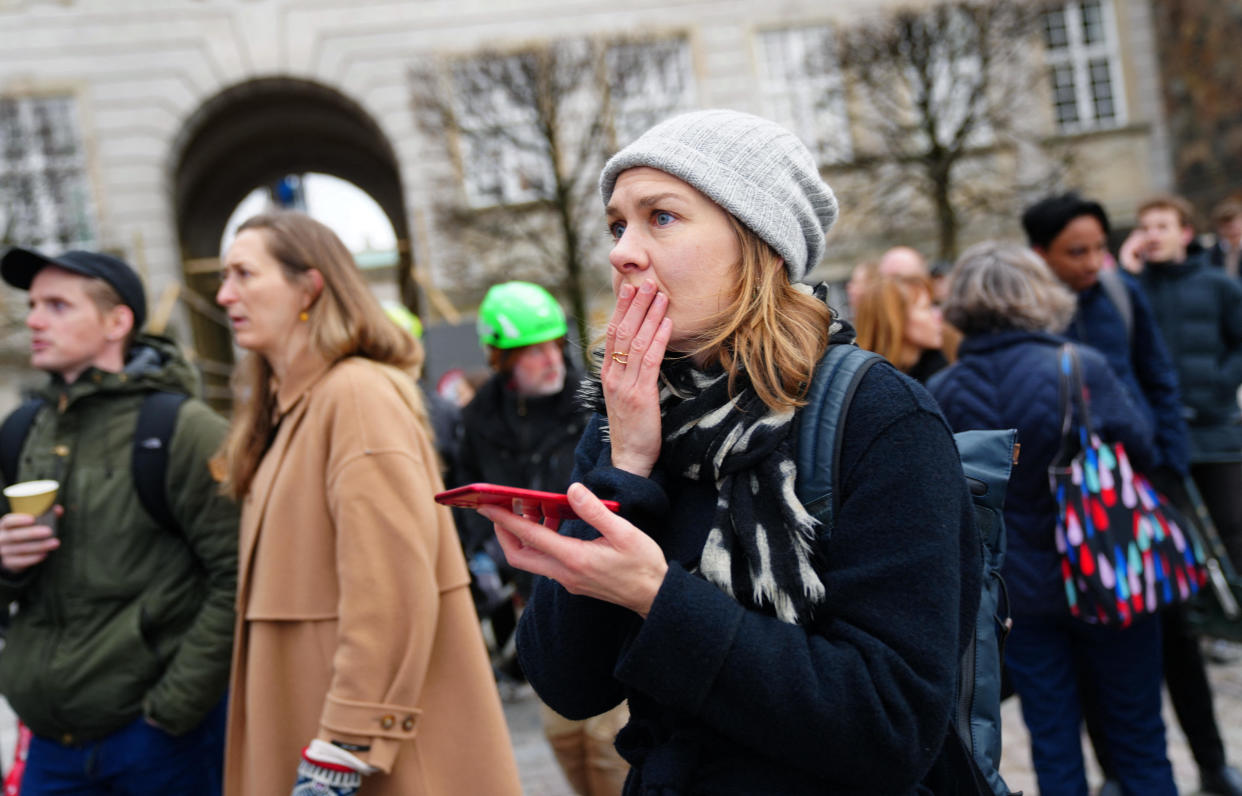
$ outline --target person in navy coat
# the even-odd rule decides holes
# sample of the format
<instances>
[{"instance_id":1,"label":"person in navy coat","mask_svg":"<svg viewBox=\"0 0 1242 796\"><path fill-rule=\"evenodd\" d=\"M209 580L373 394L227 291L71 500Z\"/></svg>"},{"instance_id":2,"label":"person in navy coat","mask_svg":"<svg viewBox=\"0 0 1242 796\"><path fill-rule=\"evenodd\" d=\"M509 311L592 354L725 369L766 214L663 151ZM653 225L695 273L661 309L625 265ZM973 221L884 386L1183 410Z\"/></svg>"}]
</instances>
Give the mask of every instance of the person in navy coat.
<instances>
[{"instance_id":1,"label":"person in navy coat","mask_svg":"<svg viewBox=\"0 0 1242 796\"><path fill-rule=\"evenodd\" d=\"M1041 794L1088 796L1080 736L1082 717L1075 659L1085 660L1089 687L1096 690L1107 737L1125 794L1176 795L1161 716L1161 666L1160 623L1156 617L1144 616L1125 629L1086 623L1069 615L1054 537L1057 510L1047 474L1061 441L1059 352L1068 339L1053 332L1064 328L1075 311L1075 299L1034 252L1018 244L986 242L965 251L950 276L945 318L964 333L957 363L934 377L928 385L954 431L1016 427L1022 454L1009 481L1005 509L1008 549L1002 572L1010 595L1013 626L1005 647L1005 664L1021 702ZM1093 349L1077 346L1094 422L1103 440L1122 443L1138 471L1153 461L1152 428L1147 414L1138 409L1104 357Z\"/></svg>"}]
</instances>

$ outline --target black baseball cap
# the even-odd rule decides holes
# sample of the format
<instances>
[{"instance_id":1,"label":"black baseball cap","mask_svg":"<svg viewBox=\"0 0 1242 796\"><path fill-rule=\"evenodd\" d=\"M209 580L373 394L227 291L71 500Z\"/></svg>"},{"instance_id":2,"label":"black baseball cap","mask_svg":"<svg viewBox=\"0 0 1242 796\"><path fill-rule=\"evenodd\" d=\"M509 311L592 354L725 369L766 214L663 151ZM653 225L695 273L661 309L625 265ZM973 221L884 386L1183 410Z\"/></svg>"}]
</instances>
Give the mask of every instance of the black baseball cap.
<instances>
[{"instance_id":1,"label":"black baseball cap","mask_svg":"<svg viewBox=\"0 0 1242 796\"><path fill-rule=\"evenodd\" d=\"M141 329L146 319L146 304L144 287L137 273L122 260L105 254L80 250L71 250L54 257L46 256L32 250L14 247L7 252L0 261L0 274L6 283L23 290L28 290L36 274L46 266L54 266L80 275L102 279L116 291L122 302L132 310L134 318L134 329Z\"/></svg>"}]
</instances>

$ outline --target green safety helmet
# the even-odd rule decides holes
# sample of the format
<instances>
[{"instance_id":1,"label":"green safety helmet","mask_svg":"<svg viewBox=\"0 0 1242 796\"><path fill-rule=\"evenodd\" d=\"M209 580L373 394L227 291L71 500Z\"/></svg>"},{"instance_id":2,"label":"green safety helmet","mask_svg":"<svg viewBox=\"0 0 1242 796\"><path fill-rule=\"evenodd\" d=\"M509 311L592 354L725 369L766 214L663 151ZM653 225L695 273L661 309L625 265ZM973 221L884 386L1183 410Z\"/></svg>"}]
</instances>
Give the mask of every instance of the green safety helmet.
<instances>
[{"instance_id":1,"label":"green safety helmet","mask_svg":"<svg viewBox=\"0 0 1242 796\"><path fill-rule=\"evenodd\" d=\"M566 318L560 306L550 293L540 286L529 282L512 281L495 285L490 288L479 308L477 330L481 345L502 349L511 349L557 339L565 336L567 332Z\"/></svg>"},{"instance_id":2,"label":"green safety helmet","mask_svg":"<svg viewBox=\"0 0 1242 796\"><path fill-rule=\"evenodd\" d=\"M404 305L394 301L387 300L382 303L385 314L399 327L416 339L421 339L423 328L420 320L416 314L411 311Z\"/></svg>"}]
</instances>

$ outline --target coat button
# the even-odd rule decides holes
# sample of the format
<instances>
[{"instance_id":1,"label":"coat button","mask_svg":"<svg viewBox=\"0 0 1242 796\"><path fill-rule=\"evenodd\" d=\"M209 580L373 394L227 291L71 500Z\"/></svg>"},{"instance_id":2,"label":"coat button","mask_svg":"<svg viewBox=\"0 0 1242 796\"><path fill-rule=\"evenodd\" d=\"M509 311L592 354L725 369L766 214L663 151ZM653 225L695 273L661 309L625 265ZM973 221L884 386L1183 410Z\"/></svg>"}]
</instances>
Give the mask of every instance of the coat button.
<instances>
[{"instance_id":1,"label":"coat button","mask_svg":"<svg viewBox=\"0 0 1242 796\"><path fill-rule=\"evenodd\" d=\"M413 730L415 724L414 720L412 716L407 716L403 721L401 726L404 731L408 732Z\"/></svg>"},{"instance_id":2,"label":"coat button","mask_svg":"<svg viewBox=\"0 0 1242 796\"><path fill-rule=\"evenodd\" d=\"M380 723L382 729L387 730L391 729L394 725L396 720L394 715L387 715L381 718Z\"/></svg>"}]
</instances>

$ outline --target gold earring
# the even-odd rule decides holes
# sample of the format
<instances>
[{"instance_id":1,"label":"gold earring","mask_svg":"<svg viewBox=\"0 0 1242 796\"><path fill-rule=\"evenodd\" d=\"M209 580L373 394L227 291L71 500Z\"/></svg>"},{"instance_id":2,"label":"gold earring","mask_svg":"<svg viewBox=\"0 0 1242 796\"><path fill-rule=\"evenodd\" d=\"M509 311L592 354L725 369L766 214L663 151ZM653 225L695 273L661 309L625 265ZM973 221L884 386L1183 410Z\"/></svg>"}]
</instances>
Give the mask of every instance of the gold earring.
<instances>
[{"instance_id":1,"label":"gold earring","mask_svg":"<svg viewBox=\"0 0 1242 796\"><path fill-rule=\"evenodd\" d=\"M308 312L302 311L299 315L299 319L302 323L308 321L309 317Z\"/></svg>"}]
</instances>

